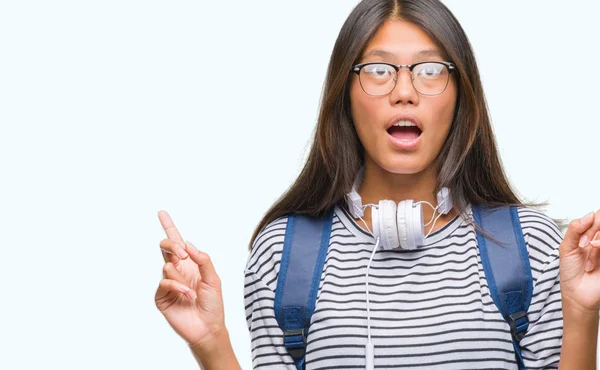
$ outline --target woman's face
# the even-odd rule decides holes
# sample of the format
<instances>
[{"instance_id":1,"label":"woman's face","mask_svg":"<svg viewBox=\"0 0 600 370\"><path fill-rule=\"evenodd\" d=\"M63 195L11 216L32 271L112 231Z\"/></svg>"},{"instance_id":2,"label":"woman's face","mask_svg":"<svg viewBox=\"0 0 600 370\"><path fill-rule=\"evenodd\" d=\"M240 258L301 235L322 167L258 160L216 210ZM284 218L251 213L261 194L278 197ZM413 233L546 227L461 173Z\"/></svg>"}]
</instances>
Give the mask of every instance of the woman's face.
<instances>
[{"instance_id":1,"label":"woman's face","mask_svg":"<svg viewBox=\"0 0 600 370\"><path fill-rule=\"evenodd\" d=\"M452 73L445 91L439 95L431 96L421 95L413 87L408 69L400 69L396 86L389 94L382 96L371 96L366 94L361 87L358 74L352 73L350 84L350 98L352 115L358 135L365 149L367 163L373 162L387 172L398 174L413 174L418 173L429 167L436 158L449 131L454 112L457 95L456 84ZM405 21L393 20L383 24L367 47L359 63L372 62L388 62L396 64L409 64L426 60L447 61L442 57L442 52L428 35L414 24ZM404 112L418 120L419 129L411 128L390 127L391 121L395 116ZM370 54L373 50L382 50L390 54Z\"/></svg>"}]
</instances>

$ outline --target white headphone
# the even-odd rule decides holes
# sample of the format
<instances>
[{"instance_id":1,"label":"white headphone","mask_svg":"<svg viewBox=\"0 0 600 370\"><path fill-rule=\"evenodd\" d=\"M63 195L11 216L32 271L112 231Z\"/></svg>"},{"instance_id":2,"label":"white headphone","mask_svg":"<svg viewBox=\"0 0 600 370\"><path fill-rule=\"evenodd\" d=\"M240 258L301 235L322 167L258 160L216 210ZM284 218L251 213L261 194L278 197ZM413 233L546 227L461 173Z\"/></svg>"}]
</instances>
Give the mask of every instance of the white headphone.
<instances>
[{"instance_id":1,"label":"white headphone","mask_svg":"<svg viewBox=\"0 0 600 370\"><path fill-rule=\"evenodd\" d=\"M449 188L443 187L437 194L438 207L433 207L429 202L423 201L415 203L412 199L404 200L397 204L391 200L380 200L378 205L367 205L363 206L361 198L357 191L358 186L361 181L364 173L362 169L351 190L346 196L349 212L355 219L364 216L364 208L371 207L372 213L373 233L375 238L379 238L383 249L388 250L399 249L412 250L424 245L425 240L422 208L420 203L425 203L430 206L439 213L438 218L444 214L448 214L452 208L452 202Z\"/></svg>"}]
</instances>

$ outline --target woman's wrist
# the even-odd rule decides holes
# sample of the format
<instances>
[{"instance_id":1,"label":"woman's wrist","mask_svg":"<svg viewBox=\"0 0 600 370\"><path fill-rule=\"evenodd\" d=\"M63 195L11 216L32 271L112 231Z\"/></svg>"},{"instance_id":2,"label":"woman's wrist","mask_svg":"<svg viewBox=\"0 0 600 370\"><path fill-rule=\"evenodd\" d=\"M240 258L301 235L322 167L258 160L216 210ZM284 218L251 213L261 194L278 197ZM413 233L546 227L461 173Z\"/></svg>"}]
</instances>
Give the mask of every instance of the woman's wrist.
<instances>
[{"instance_id":1,"label":"woman's wrist","mask_svg":"<svg viewBox=\"0 0 600 370\"><path fill-rule=\"evenodd\" d=\"M582 323L591 321L598 320L600 311L597 309L593 309L587 308L582 306L566 295L562 294L561 297L561 302L562 306L563 316L567 316L569 320L574 320L574 322L580 322Z\"/></svg>"},{"instance_id":2,"label":"woman's wrist","mask_svg":"<svg viewBox=\"0 0 600 370\"><path fill-rule=\"evenodd\" d=\"M227 327L223 326L212 333L212 335L201 341L190 345L189 346L195 358L202 369L207 370L226 370L241 369L232 347Z\"/></svg>"},{"instance_id":3,"label":"woman's wrist","mask_svg":"<svg viewBox=\"0 0 600 370\"><path fill-rule=\"evenodd\" d=\"M563 328L563 335L560 365L559 369L596 369L596 355L599 317L598 316L598 311L588 309L579 305L563 295L562 300Z\"/></svg>"}]
</instances>

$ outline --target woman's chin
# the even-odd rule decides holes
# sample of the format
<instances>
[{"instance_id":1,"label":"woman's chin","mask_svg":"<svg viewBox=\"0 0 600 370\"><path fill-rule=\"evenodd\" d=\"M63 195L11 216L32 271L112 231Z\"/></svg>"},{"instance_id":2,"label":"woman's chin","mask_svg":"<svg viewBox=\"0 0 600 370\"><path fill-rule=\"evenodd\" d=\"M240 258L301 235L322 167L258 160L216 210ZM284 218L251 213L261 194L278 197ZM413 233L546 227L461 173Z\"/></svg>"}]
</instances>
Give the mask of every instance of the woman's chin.
<instances>
[{"instance_id":1,"label":"woman's chin","mask_svg":"<svg viewBox=\"0 0 600 370\"><path fill-rule=\"evenodd\" d=\"M388 157L384 160L379 162L381 168L385 171L393 174L404 175L411 175L419 173L423 171L427 166L421 160L407 159L406 158L390 160Z\"/></svg>"}]
</instances>

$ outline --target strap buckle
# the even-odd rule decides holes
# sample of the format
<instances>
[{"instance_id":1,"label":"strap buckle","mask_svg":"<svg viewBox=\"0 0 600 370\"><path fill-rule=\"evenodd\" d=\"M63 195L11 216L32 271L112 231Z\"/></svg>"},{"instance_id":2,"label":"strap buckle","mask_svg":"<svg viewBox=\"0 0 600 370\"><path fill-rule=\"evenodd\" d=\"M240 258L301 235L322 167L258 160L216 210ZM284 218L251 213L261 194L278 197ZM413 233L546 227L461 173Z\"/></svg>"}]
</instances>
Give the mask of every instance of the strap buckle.
<instances>
[{"instance_id":1,"label":"strap buckle","mask_svg":"<svg viewBox=\"0 0 600 370\"><path fill-rule=\"evenodd\" d=\"M528 327L529 323L527 316L527 313L523 311L519 311L508 316L507 321L509 325L511 330L511 335L519 341L523 338Z\"/></svg>"},{"instance_id":2,"label":"strap buckle","mask_svg":"<svg viewBox=\"0 0 600 370\"><path fill-rule=\"evenodd\" d=\"M292 357L296 359L304 356L306 348L306 337L304 328L296 329L284 330L284 343L286 348Z\"/></svg>"},{"instance_id":3,"label":"strap buckle","mask_svg":"<svg viewBox=\"0 0 600 370\"><path fill-rule=\"evenodd\" d=\"M303 328L299 328L301 329L297 329L285 330L284 333L284 337L288 338L288 337L301 335L303 344L304 343L306 343L306 339L305 332Z\"/></svg>"}]
</instances>

